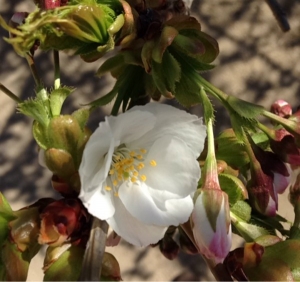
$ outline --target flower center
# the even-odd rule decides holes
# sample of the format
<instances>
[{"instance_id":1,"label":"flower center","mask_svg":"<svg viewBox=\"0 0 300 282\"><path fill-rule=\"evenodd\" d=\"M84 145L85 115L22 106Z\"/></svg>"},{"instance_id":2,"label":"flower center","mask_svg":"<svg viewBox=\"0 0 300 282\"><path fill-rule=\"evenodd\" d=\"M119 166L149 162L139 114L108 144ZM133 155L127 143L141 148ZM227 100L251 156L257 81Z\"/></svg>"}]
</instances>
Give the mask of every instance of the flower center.
<instances>
[{"instance_id":1,"label":"flower center","mask_svg":"<svg viewBox=\"0 0 300 282\"><path fill-rule=\"evenodd\" d=\"M106 185L105 188L108 191L114 191L114 195L118 197L118 191L117 193L118 188L123 181L128 181L133 183L137 181L141 181L145 182L147 180L147 176L141 172L145 166L144 162L147 151L146 149L129 150L125 145L120 145L114 153L112 157L112 164L108 176L107 183L112 185ZM150 166L155 167L157 164L155 160L152 160L149 162Z\"/></svg>"}]
</instances>

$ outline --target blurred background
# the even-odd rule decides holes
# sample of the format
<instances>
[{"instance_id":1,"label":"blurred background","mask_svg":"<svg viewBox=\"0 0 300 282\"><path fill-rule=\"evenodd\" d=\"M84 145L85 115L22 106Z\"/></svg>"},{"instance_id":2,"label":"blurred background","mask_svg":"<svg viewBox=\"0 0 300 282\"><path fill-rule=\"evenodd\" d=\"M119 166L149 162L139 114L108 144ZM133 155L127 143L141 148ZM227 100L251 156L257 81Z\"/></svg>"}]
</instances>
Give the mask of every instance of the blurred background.
<instances>
[{"instance_id":1,"label":"blurred background","mask_svg":"<svg viewBox=\"0 0 300 282\"><path fill-rule=\"evenodd\" d=\"M299 81L300 77L300 2L296 0L283 0L279 1L287 15L291 28L286 34L281 31L267 4L260 0L194 0L191 6L191 14L198 18L202 26L202 30L218 40L221 53L215 62L216 68L202 76L225 92L269 108L275 99L285 99L295 108L299 105L300 87ZM50 186L51 173L39 166L37 156L37 147L33 139L31 130L32 120L15 112L16 103L2 93L0 97L0 189L15 210L32 203L40 197L59 197ZM120 264L123 280L168 281L214 280L200 256L190 256L182 253L172 262L163 257L157 248L136 248L122 241L120 246L108 249L116 256ZM108 77L97 78L94 74L102 61L88 64L77 58L61 54L62 84L76 87L76 91L67 100L63 112L70 113L81 105L89 102L108 92L112 87L113 80ZM25 60L14 53L13 48L1 38L8 35L0 28L0 82L23 99L33 96L33 81ZM31 0L0 0L0 14L8 21L15 11L31 11L35 8ZM53 79L53 66L51 53L36 52L38 72L47 86L51 87ZM218 103L214 101L217 119L216 134L230 126L227 114ZM27 281L42 281L42 256L38 255L33 261ZM110 107L108 106L96 111L91 118L89 127L95 129L104 116L109 113ZM280 214L292 220L292 208L284 194L280 200ZM199 108L195 107L189 111L199 114ZM241 240L235 240L234 247L241 245Z\"/></svg>"}]
</instances>

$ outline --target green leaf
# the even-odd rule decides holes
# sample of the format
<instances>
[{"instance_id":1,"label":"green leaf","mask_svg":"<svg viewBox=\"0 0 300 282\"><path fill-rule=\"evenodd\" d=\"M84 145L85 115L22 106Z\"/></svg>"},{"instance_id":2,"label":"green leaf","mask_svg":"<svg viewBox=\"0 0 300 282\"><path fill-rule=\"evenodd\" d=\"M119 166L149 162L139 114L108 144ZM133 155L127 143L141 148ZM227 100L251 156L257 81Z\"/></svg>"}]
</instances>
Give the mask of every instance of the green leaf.
<instances>
[{"instance_id":1,"label":"green leaf","mask_svg":"<svg viewBox=\"0 0 300 282\"><path fill-rule=\"evenodd\" d=\"M226 192L229 198L229 202L231 206L235 204L238 201L243 200L244 196L243 195L243 191L247 190L241 180L234 176L229 174L218 174L220 185L223 191Z\"/></svg>"},{"instance_id":2,"label":"green leaf","mask_svg":"<svg viewBox=\"0 0 300 282\"><path fill-rule=\"evenodd\" d=\"M56 116L60 115L62 106L65 100L70 94L74 89L73 89L69 87L59 87L61 88L52 90L49 96L50 107L52 115L52 116Z\"/></svg>"},{"instance_id":3,"label":"green leaf","mask_svg":"<svg viewBox=\"0 0 300 282\"><path fill-rule=\"evenodd\" d=\"M223 160L230 166L236 169L241 167L244 166L249 163L249 159L248 155L245 150L244 145L240 143L232 129L225 129L216 139L217 147L216 154L216 158L219 160Z\"/></svg>"},{"instance_id":4,"label":"green leaf","mask_svg":"<svg viewBox=\"0 0 300 282\"><path fill-rule=\"evenodd\" d=\"M244 201L237 201L230 209L232 213L233 213L241 219L242 221L247 222L250 220L251 216L251 208L249 204Z\"/></svg>"},{"instance_id":5,"label":"green leaf","mask_svg":"<svg viewBox=\"0 0 300 282\"><path fill-rule=\"evenodd\" d=\"M118 88L115 86L111 91L102 97L94 101L89 104L92 108L103 106L108 104L115 98L118 93Z\"/></svg>"},{"instance_id":6,"label":"green leaf","mask_svg":"<svg viewBox=\"0 0 300 282\"><path fill-rule=\"evenodd\" d=\"M254 119L258 117L264 110L264 107L245 101L233 96L228 96L227 101L227 102L230 106L238 115L247 119Z\"/></svg>"},{"instance_id":7,"label":"green leaf","mask_svg":"<svg viewBox=\"0 0 300 282\"><path fill-rule=\"evenodd\" d=\"M268 235L269 235L269 232L265 228L258 226L254 224L250 224L245 222L239 221L235 221L237 222L233 222L234 227L238 230L238 233L243 237L246 242L252 242L257 238L261 236Z\"/></svg>"},{"instance_id":8,"label":"green leaf","mask_svg":"<svg viewBox=\"0 0 300 282\"><path fill-rule=\"evenodd\" d=\"M124 63L124 57L122 53L120 53L106 60L100 67L97 71L97 75L100 76L104 75L104 74L113 70L114 69L119 67L119 65Z\"/></svg>"}]
</instances>

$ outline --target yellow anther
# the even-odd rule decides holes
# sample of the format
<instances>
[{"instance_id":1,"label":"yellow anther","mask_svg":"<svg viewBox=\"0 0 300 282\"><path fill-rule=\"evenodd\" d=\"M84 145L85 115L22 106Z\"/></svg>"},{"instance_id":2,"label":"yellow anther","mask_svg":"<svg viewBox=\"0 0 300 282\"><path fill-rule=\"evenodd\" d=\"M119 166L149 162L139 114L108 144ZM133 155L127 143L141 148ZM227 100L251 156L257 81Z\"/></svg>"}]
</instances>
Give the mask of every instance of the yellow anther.
<instances>
[{"instance_id":1,"label":"yellow anther","mask_svg":"<svg viewBox=\"0 0 300 282\"><path fill-rule=\"evenodd\" d=\"M136 177L140 174L136 171L133 171L133 176Z\"/></svg>"},{"instance_id":2,"label":"yellow anther","mask_svg":"<svg viewBox=\"0 0 300 282\"><path fill-rule=\"evenodd\" d=\"M143 157L142 155L137 155L136 158L140 160L144 158Z\"/></svg>"},{"instance_id":3,"label":"yellow anther","mask_svg":"<svg viewBox=\"0 0 300 282\"><path fill-rule=\"evenodd\" d=\"M138 181L137 180L137 178L133 177L131 177L131 181L134 182Z\"/></svg>"},{"instance_id":4,"label":"yellow anther","mask_svg":"<svg viewBox=\"0 0 300 282\"><path fill-rule=\"evenodd\" d=\"M115 158L118 162L121 158L121 156L120 155L116 155Z\"/></svg>"},{"instance_id":5,"label":"yellow anther","mask_svg":"<svg viewBox=\"0 0 300 282\"><path fill-rule=\"evenodd\" d=\"M110 191L113 189L109 186L105 186L105 190Z\"/></svg>"},{"instance_id":6,"label":"yellow anther","mask_svg":"<svg viewBox=\"0 0 300 282\"><path fill-rule=\"evenodd\" d=\"M133 151L132 151L129 153L131 157L133 157L137 154Z\"/></svg>"},{"instance_id":7,"label":"yellow anther","mask_svg":"<svg viewBox=\"0 0 300 282\"><path fill-rule=\"evenodd\" d=\"M111 169L109 172L110 175L113 175L115 171L114 169Z\"/></svg>"},{"instance_id":8,"label":"yellow anther","mask_svg":"<svg viewBox=\"0 0 300 282\"><path fill-rule=\"evenodd\" d=\"M118 181L116 180L114 180L113 183L114 186L117 186L118 185Z\"/></svg>"},{"instance_id":9,"label":"yellow anther","mask_svg":"<svg viewBox=\"0 0 300 282\"><path fill-rule=\"evenodd\" d=\"M129 167L132 172L134 170L134 166L132 165Z\"/></svg>"},{"instance_id":10,"label":"yellow anther","mask_svg":"<svg viewBox=\"0 0 300 282\"><path fill-rule=\"evenodd\" d=\"M119 196L118 192L115 192L114 195L115 197L119 197Z\"/></svg>"},{"instance_id":11,"label":"yellow anther","mask_svg":"<svg viewBox=\"0 0 300 282\"><path fill-rule=\"evenodd\" d=\"M147 178L145 175L141 175L140 178L143 182L145 182Z\"/></svg>"},{"instance_id":12,"label":"yellow anther","mask_svg":"<svg viewBox=\"0 0 300 282\"><path fill-rule=\"evenodd\" d=\"M145 149L140 149L140 152L143 154L147 153L147 150Z\"/></svg>"},{"instance_id":13,"label":"yellow anther","mask_svg":"<svg viewBox=\"0 0 300 282\"><path fill-rule=\"evenodd\" d=\"M139 163L137 166L137 169L140 170L144 168L144 164L143 163Z\"/></svg>"},{"instance_id":14,"label":"yellow anther","mask_svg":"<svg viewBox=\"0 0 300 282\"><path fill-rule=\"evenodd\" d=\"M157 164L155 160L151 160L150 163L151 166L156 166Z\"/></svg>"}]
</instances>

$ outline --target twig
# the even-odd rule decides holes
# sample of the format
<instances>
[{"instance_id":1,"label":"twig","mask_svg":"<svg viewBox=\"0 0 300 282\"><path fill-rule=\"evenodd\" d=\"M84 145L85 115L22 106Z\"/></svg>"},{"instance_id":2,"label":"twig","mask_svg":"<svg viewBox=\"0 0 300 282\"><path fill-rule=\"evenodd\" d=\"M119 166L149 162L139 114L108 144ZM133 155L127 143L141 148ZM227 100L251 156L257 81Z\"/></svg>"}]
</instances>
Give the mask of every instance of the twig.
<instances>
[{"instance_id":1,"label":"twig","mask_svg":"<svg viewBox=\"0 0 300 282\"><path fill-rule=\"evenodd\" d=\"M90 235L84 255L81 273L78 281L100 281L101 270L102 266L102 261L105 250L107 233L108 231L108 225L106 221L102 221L94 217L91 230Z\"/></svg>"},{"instance_id":2,"label":"twig","mask_svg":"<svg viewBox=\"0 0 300 282\"><path fill-rule=\"evenodd\" d=\"M22 103L23 101L12 92L2 84L0 82L0 90L4 93L9 97L14 100L14 101L18 103Z\"/></svg>"},{"instance_id":3,"label":"twig","mask_svg":"<svg viewBox=\"0 0 300 282\"><path fill-rule=\"evenodd\" d=\"M268 5L272 11L275 18L276 19L279 26L283 32L286 32L290 30L290 26L285 13L282 9L277 0L265 0Z\"/></svg>"}]
</instances>

